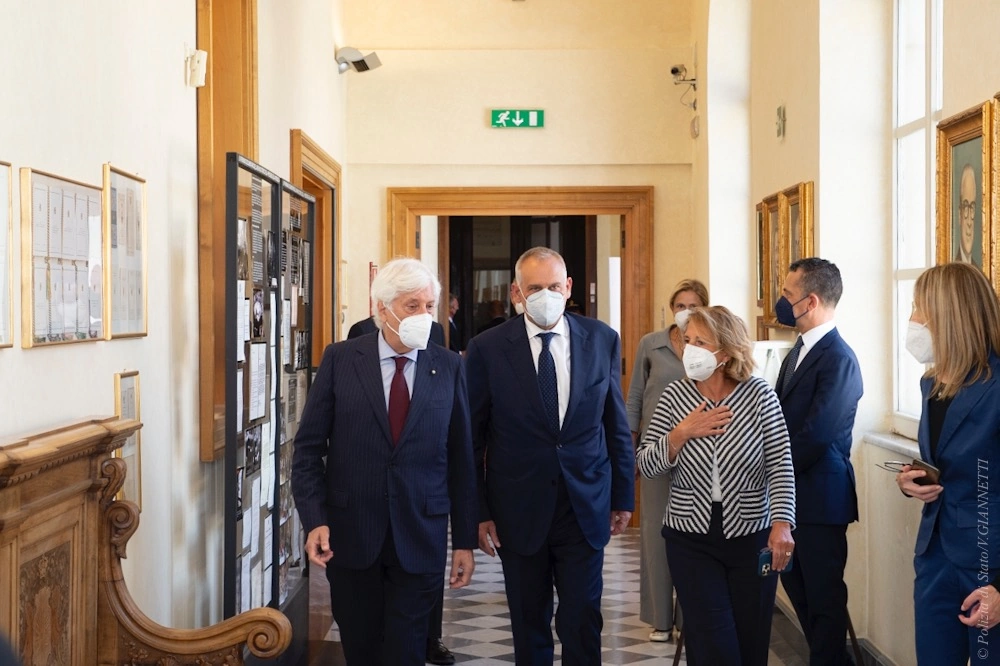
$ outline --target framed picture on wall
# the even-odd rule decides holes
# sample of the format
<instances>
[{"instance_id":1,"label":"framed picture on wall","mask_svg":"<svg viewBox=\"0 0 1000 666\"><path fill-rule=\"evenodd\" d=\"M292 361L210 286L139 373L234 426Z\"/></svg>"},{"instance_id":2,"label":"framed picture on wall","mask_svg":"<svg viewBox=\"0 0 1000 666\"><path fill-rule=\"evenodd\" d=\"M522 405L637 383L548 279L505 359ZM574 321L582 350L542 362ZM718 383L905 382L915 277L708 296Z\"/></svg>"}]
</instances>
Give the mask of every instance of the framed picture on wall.
<instances>
[{"instance_id":1,"label":"framed picture on wall","mask_svg":"<svg viewBox=\"0 0 1000 666\"><path fill-rule=\"evenodd\" d=\"M141 494L141 429L136 429L121 447L115 451L114 456L123 458L126 463L126 478L116 499L134 502L141 512L142 507ZM128 371L115 374L115 414L120 418L141 421L140 408L139 371Z\"/></svg>"},{"instance_id":2,"label":"framed picture on wall","mask_svg":"<svg viewBox=\"0 0 1000 666\"><path fill-rule=\"evenodd\" d=\"M103 339L106 335L104 304L106 272L102 215L102 188L26 168L20 168L21 197L21 264L22 348Z\"/></svg>"},{"instance_id":3,"label":"framed picture on wall","mask_svg":"<svg viewBox=\"0 0 1000 666\"><path fill-rule=\"evenodd\" d=\"M763 241L762 245L763 261L763 302L764 320L766 324L776 324L776 316L774 310L775 302L780 294L788 262L783 249L785 245L783 241L779 216L779 208L778 193L765 197L760 205L762 216L762 231Z\"/></svg>"},{"instance_id":4,"label":"framed picture on wall","mask_svg":"<svg viewBox=\"0 0 1000 666\"><path fill-rule=\"evenodd\" d=\"M764 306L764 261L765 257L764 234L764 222L766 209L762 203L758 203L756 207L755 221L756 243L756 291L757 307L760 308Z\"/></svg>"},{"instance_id":5,"label":"framed picture on wall","mask_svg":"<svg viewBox=\"0 0 1000 666\"><path fill-rule=\"evenodd\" d=\"M146 336L147 332L146 313L147 309L146 250L147 245L146 204L146 184L144 179L105 163L103 188L105 237L109 239L107 245L108 282L105 303L105 318L111 338Z\"/></svg>"},{"instance_id":6,"label":"framed picture on wall","mask_svg":"<svg viewBox=\"0 0 1000 666\"><path fill-rule=\"evenodd\" d=\"M802 258L814 256L813 181L798 184L779 193L779 209L782 229L787 230L786 234L788 265Z\"/></svg>"},{"instance_id":7,"label":"framed picture on wall","mask_svg":"<svg viewBox=\"0 0 1000 666\"><path fill-rule=\"evenodd\" d=\"M4 162L0 162L0 348L12 347L12 320L13 316L12 273L12 229L13 225L12 192L13 185L11 164Z\"/></svg>"},{"instance_id":8,"label":"framed picture on wall","mask_svg":"<svg viewBox=\"0 0 1000 666\"><path fill-rule=\"evenodd\" d=\"M936 258L938 264L956 261L971 263L980 268L997 286L992 225L992 143L996 134L992 125L994 101L991 100L941 121L937 125Z\"/></svg>"}]
</instances>

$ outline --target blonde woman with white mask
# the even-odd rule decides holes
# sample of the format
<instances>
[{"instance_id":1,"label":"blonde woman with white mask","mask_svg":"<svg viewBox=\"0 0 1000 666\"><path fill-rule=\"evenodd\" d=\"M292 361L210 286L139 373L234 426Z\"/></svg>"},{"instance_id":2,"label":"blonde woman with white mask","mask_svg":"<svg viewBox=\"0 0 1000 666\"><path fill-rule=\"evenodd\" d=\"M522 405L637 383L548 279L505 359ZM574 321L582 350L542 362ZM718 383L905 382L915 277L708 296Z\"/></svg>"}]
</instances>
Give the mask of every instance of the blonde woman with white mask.
<instances>
[{"instance_id":1,"label":"blonde woman with white mask","mask_svg":"<svg viewBox=\"0 0 1000 666\"><path fill-rule=\"evenodd\" d=\"M678 283L668 302L675 322L664 329L646 334L639 342L626 405L629 424L636 446L644 436L660 396L667 385L685 376L682 360L684 348L683 327L692 309L708 305L709 297L707 287L698 280L686 279ZM640 524L641 546L640 577L640 619L652 627L649 641L662 642L670 640L676 627L678 632L682 626L682 610L673 603L674 590L661 534L663 512L669 497L669 480L666 476L642 481L640 489Z\"/></svg>"},{"instance_id":2,"label":"blonde woman with white mask","mask_svg":"<svg viewBox=\"0 0 1000 666\"><path fill-rule=\"evenodd\" d=\"M685 613L685 633L688 661L692 666L724 664L766 666L777 575L767 575L787 568L794 548L795 486L789 439L779 400L763 379L750 376L754 366L750 339L744 322L722 306L693 309L684 331L685 346L683 356L686 377L668 385L660 398L637 454L638 467L645 479L669 474L670 496L662 522L667 556L679 602Z\"/></svg>"}]
</instances>

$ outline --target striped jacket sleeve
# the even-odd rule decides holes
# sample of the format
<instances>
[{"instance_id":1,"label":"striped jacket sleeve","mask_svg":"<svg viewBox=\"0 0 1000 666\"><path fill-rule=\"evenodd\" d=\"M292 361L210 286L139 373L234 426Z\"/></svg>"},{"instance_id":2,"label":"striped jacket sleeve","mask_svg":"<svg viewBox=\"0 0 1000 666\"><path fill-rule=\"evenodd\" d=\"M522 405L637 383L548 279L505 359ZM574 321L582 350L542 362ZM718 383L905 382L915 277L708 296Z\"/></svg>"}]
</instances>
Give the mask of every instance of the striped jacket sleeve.
<instances>
[{"instance_id":1,"label":"striped jacket sleeve","mask_svg":"<svg viewBox=\"0 0 1000 666\"><path fill-rule=\"evenodd\" d=\"M768 387L762 389L761 402L761 426L763 437L765 472L771 509L771 524L778 521L786 521L795 529L795 482L789 437L778 395Z\"/></svg>"},{"instance_id":2,"label":"striped jacket sleeve","mask_svg":"<svg viewBox=\"0 0 1000 666\"><path fill-rule=\"evenodd\" d=\"M661 395L636 455L638 469L645 478L651 478L665 474L676 465L676 459L672 465L669 460L667 440L666 436L678 423L673 407L677 403L676 388L676 382L668 385Z\"/></svg>"}]
</instances>

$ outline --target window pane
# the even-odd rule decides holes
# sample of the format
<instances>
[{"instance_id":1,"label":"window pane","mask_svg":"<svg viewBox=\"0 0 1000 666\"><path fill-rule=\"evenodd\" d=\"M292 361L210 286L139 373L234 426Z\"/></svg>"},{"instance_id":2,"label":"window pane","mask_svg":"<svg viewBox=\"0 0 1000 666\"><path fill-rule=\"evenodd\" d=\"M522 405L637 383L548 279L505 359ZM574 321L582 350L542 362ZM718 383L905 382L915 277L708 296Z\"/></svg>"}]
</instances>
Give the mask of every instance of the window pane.
<instances>
[{"instance_id":1,"label":"window pane","mask_svg":"<svg viewBox=\"0 0 1000 666\"><path fill-rule=\"evenodd\" d=\"M905 345L907 336L908 322L912 309L913 291L915 280L905 280L897 283L897 308L896 315L898 327L896 369L897 383L897 412L919 419L921 408L921 398L919 382L925 370L925 366L919 364L907 350Z\"/></svg>"},{"instance_id":2,"label":"window pane","mask_svg":"<svg viewBox=\"0 0 1000 666\"><path fill-rule=\"evenodd\" d=\"M934 36L934 49L932 55L932 74L931 78L932 84L932 111L936 112L942 110L943 33L942 0L931 0L932 8L932 29Z\"/></svg>"},{"instance_id":3,"label":"window pane","mask_svg":"<svg viewBox=\"0 0 1000 666\"><path fill-rule=\"evenodd\" d=\"M925 152L925 143L926 131L921 129L896 140L897 186L896 198L897 234L897 269L925 267L928 263L926 250L928 221L926 211L927 177L927 162Z\"/></svg>"},{"instance_id":4,"label":"window pane","mask_svg":"<svg viewBox=\"0 0 1000 666\"><path fill-rule=\"evenodd\" d=\"M925 3L917 0L896 2L897 14L897 126L902 125L926 115L925 91L926 79L926 54Z\"/></svg>"}]
</instances>

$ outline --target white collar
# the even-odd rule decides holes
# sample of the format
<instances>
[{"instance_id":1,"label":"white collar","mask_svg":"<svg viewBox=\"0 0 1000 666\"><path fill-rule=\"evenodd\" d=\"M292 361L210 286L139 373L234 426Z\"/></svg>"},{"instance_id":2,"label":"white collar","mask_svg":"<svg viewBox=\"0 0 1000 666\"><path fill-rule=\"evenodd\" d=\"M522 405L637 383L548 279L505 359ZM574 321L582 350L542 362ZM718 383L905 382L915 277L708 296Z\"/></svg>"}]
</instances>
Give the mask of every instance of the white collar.
<instances>
[{"instance_id":1,"label":"white collar","mask_svg":"<svg viewBox=\"0 0 1000 666\"><path fill-rule=\"evenodd\" d=\"M828 333L836 327L835 320L831 320L817 326L802 334L803 346L806 350L810 349L824 337Z\"/></svg>"},{"instance_id":2,"label":"white collar","mask_svg":"<svg viewBox=\"0 0 1000 666\"><path fill-rule=\"evenodd\" d=\"M393 349L385 339L383 331L380 329L378 333L379 360L382 361L400 356L408 358L416 363L419 351L413 348L408 352L404 354L400 354Z\"/></svg>"},{"instance_id":3,"label":"white collar","mask_svg":"<svg viewBox=\"0 0 1000 666\"><path fill-rule=\"evenodd\" d=\"M538 326L525 315L524 320L528 337L529 339L533 338L542 333L554 333L561 336L568 337L569 332L567 318L565 312L553 328L547 330Z\"/></svg>"}]
</instances>

